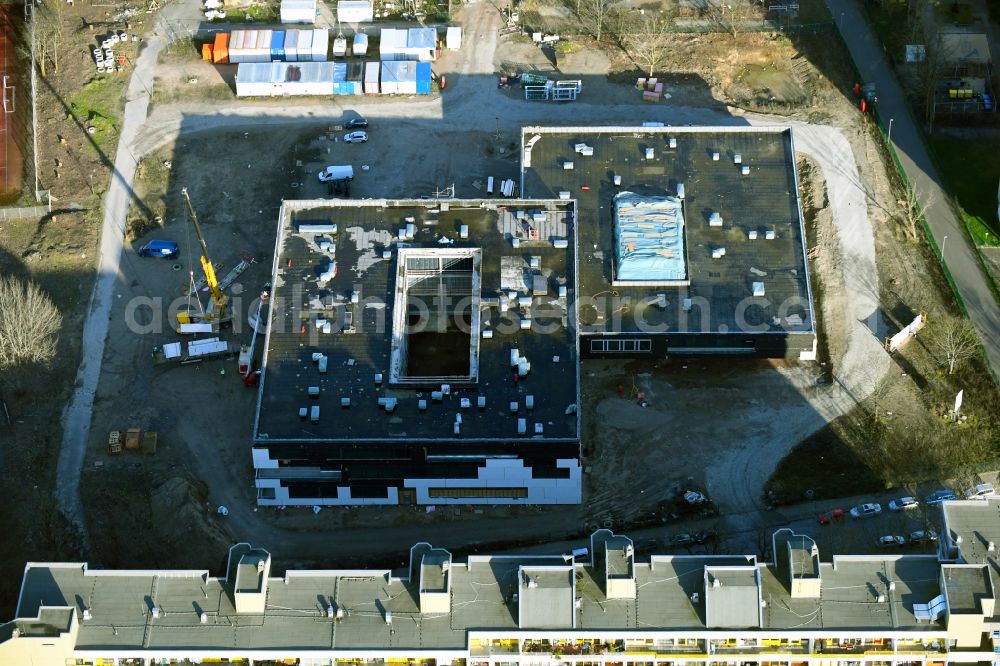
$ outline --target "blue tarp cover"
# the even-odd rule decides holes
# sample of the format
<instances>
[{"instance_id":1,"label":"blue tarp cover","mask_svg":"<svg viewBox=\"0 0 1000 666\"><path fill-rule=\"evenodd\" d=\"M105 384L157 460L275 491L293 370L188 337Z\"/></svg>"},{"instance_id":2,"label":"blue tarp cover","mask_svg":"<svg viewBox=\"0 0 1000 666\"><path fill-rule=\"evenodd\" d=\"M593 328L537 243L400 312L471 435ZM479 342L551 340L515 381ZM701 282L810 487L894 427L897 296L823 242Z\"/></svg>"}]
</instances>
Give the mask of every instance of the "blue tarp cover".
<instances>
[{"instance_id":1,"label":"blue tarp cover","mask_svg":"<svg viewBox=\"0 0 1000 666\"><path fill-rule=\"evenodd\" d=\"M684 242L684 224L681 200L674 197L641 196L630 192L622 192L615 199L615 229L616 281L667 282L687 279Z\"/></svg>"}]
</instances>

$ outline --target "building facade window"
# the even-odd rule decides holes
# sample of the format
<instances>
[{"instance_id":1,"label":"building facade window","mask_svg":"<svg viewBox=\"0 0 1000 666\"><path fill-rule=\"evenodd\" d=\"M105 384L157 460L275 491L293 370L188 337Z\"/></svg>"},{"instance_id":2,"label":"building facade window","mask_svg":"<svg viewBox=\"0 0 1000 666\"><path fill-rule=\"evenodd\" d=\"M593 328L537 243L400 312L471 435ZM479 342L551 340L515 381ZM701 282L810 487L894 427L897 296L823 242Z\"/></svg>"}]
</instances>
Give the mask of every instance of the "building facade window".
<instances>
[{"instance_id":1,"label":"building facade window","mask_svg":"<svg viewBox=\"0 0 1000 666\"><path fill-rule=\"evenodd\" d=\"M428 495L432 498L449 498L453 499L470 498L496 498L517 499L526 498L528 494L527 488L483 488L432 488L428 489Z\"/></svg>"},{"instance_id":2,"label":"building facade window","mask_svg":"<svg viewBox=\"0 0 1000 666\"><path fill-rule=\"evenodd\" d=\"M590 341L591 347L591 352L602 353L626 353L645 352L647 353L651 351L651 339L595 339Z\"/></svg>"}]
</instances>

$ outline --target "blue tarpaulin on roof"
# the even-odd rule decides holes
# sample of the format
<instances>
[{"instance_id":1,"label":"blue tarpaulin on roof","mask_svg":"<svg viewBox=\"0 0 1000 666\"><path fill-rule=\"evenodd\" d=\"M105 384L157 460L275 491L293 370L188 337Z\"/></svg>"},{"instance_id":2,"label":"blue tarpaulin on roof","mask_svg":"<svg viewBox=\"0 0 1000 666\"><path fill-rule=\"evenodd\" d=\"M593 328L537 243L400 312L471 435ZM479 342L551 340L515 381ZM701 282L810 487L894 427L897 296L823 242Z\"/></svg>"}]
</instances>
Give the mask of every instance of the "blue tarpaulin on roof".
<instances>
[{"instance_id":1,"label":"blue tarpaulin on roof","mask_svg":"<svg viewBox=\"0 0 1000 666\"><path fill-rule=\"evenodd\" d=\"M285 59L284 43L285 39L285 31L273 30L270 48L271 61L284 61Z\"/></svg>"},{"instance_id":2,"label":"blue tarpaulin on roof","mask_svg":"<svg viewBox=\"0 0 1000 666\"><path fill-rule=\"evenodd\" d=\"M430 94L432 90L432 79L431 64L428 62L418 62L416 66L416 90L417 94Z\"/></svg>"},{"instance_id":3,"label":"blue tarpaulin on roof","mask_svg":"<svg viewBox=\"0 0 1000 666\"><path fill-rule=\"evenodd\" d=\"M623 192L615 198L615 229L616 281L667 282L687 279L684 240L684 224L681 200L674 197L648 197L629 192Z\"/></svg>"}]
</instances>

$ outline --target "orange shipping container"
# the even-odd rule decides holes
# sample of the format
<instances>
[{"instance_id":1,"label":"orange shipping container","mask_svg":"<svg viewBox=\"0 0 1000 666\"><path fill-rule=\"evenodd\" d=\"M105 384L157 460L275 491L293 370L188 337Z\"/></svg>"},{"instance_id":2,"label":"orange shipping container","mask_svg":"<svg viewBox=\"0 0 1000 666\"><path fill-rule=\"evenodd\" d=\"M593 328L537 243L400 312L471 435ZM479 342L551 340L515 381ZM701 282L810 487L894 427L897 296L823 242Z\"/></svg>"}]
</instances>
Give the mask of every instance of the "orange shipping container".
<instances>
[{"instance_id":1,"label":"orange shipping container","mask_svg":"<svg viewBox=\"0 0 1000 666\"><path fill-rule=\"evenodd\" d=\"M211 62L213 58L213 45L207 43L202 45L202 60Z\"/></svg>"},{"instance_id":2,"label":"orange shipping container","mask_svg":"<svg viewBox=\"0 0 1000 666\"><path fill-rule=\"evenodd\" d=\"M216 34L212 50L213 54L213 62L217 64L227 64L229 61L228 51L229 33L221 33Z\"/></svg>"}]
</instances>

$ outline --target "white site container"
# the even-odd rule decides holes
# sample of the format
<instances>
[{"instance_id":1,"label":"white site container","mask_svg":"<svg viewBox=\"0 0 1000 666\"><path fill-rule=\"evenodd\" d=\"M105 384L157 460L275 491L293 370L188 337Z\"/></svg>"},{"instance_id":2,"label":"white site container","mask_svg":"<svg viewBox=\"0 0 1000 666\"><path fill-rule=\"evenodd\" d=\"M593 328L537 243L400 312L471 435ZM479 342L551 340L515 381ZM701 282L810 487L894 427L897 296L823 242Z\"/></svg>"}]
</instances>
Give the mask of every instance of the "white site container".
<instances>
[{"instance_id":1,"label":"white site container","mask_svg":"<svg viewBox=\"0 0 1000 666\"><path fill-rule=\"evenodd\" d=\"M462 40L462 31L461 27L455 26L447 27L446 40L446 48L450 50L457 50L461 48Z\"/></svg>"},{"instance_id":2,"label":"white site container","mask_svg":"<svg viewBox=\"0 0 1000 666\"><path fill-rule=\"evenodd\" d=\"M337 19L342 23L356 24L366 22L372 22L374 17L373 10L373 3L366 0L340 0L337 4Z\"/></svg>"},{"instance_id":3,"label":"white site container","mask_svg":"<svg viewBox=\"0 0 1000 666\"><path fill-rule=\"evenodd\" d=\"M285 59L289 62L294 62L298 61L298 41L301 30L291 29L286 31L285 44Z\"/></svg>"},{"instance_id":4,"label":"white site container","mask_svg":"<svg viewBox=\"0 0 1000 666\"><path fill-rule=\"evenodd\" d=\"M312 48L313 34L312 30L300 30L299 33L297 48L298 52L298 60L301 62L306 62L311 61L312 55Z\"/></svg>"},{"instance_id":5,"label":"white site container","mask_svg":"<svg viewBox=\"0 0 1000 666\"><path fill-rule=\"evenodd\" d=\"M230 34L228 53L229 62L235 64L244 61L242 57L243 50L242 46L245 30L233 30Z\"/></svg>"},{"instance_id":6,"label":"white site container","mask_svg":"<svg viewBox=\"0 0 1000 666\"><path fill-rule=\"evenodd\" d=\"M258 30L257 41L253 53L253 62L258 62L263 63L271 61L270 54L270 49L273 31L270 29Z\"/></svg>"},{"instance_id":7,"label":"white site container","mask_svg":"<svg viewBox=\"0 0 1000 666\"><path fill-rule=\"evenodd\" d=\"M317 62L324 62L328 60L329 42L329 29L315 29L312 36L311 57L312 61Z\"/></svg>"},{"instance_id":8,"label":"white site container","mask_svg":"<svg viewBox=\"0 0 1000 666\"><path fill-rule=\"evenodd\" d=\"M316 16L316 4L315 0L282 0L280 7L280 17L282 23L314 23Z\"/></svg>"},{"instance_id":9,"label":"white site container","mask_svg":"<svg viewBox=\"0 0 1000 666\"><path fill-rule=\"evenodd\" d=\"M378 94L380 91L379 78L380 80L380 70L381 64L377 61L370 61L365 63L365 68L363 88L365 94Z\"/></svg>"},{"instance_id":10,"label":"white site container","mask_svg":"<svg viewBox=\"0 0 1000 666\"><path fill-rule=\"evenodd\" d=\"M358 33L354 35L353 41L352 52L354 56L366 55L368 46L368 36L364 33Z\"/></svg>"},{"instance_id":11,"label":"white site container","mask_svg":"<svg viewBox=\"0 0 1000 666\"><path fill-rule=\"evenodd\" d=\"M407 33L406 29L382 28L380 35L380 56L382 61L391 60L399 60L406 59L406 53Z\"/></svg>"},{"instance_id":12,"label":"white site container","mask_svg":"<svg viewBox=\"0 0 1000 666\"><path fill-rule=\"evenodd\" d=\"M424 61L433 61L436 59L437 37L437 32L435 28L410 28L407 32L406 59Z\"/></svg>"}]
</instances>

